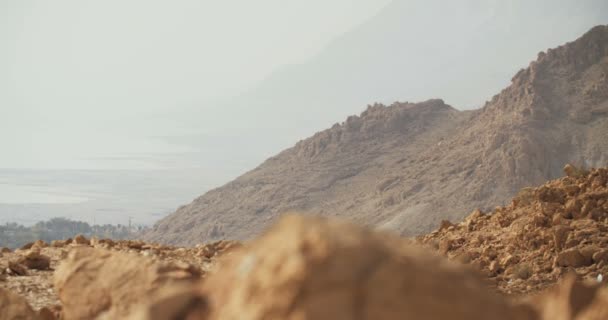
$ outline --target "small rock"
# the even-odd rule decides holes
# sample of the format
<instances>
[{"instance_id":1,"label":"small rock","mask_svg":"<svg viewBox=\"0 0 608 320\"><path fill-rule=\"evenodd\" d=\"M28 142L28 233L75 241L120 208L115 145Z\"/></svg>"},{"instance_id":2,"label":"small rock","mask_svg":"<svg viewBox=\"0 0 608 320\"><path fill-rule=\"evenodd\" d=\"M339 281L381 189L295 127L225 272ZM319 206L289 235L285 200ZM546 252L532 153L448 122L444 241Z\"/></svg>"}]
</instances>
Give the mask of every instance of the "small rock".
<instances>
[{"instance_id":1,"label":"small rock","mask_svg":"<svg viewBox=\"0 0 608 320\"><path fill-rule=\"evenodd\" d=\"M519 258L513 255L510 255L510 254L501 259L500 264L505 268L511 265L515 264L519 262Z\"/></svg>"},{"instance_id":2,"label":"small rock","mask_svg":"<svg viewBox=\"0 0 608 320\"><path fill-rule=\"evenodd\" d=\"M23 265L15 261L9 261L8 265L8 269L13 273L16 275L22 276L26 276L28 274L26 266Z\"/></svg>"},{"instance_id":3,"label":"small rock","mask_svg":"<svg viewBox=\"0 0 608 320\"><path fill-rule=\"evenodd\" d=\"M66 245L65 241L61 240L53 240L50 245L51 247L60 248L65 246Z\"/></svg>"},{"instance_id":4,"label":"small rock","mask_svg":"<svg viewBox=\"0 0 608 320\"><path fill-rule=\"evenodd\" d=\"M90 245L90 241L85 237L84 236L79 234L75 238L74 236L73 242L77 244L84 245Z\"/></svg>"},{"instance_id":5,"label":"small rock","mask_svg":"<svg viewBox=\"0 0 608 320\"><path fill-rule=\"evenodd\" d=\"M586 258L578 249L574 248L575 249L570 249L560 252L556 258L555 262L557 266L564 267L572 267L576 268L590 265L593 263L592 259Z\"/></svg>"},{"instance_id":6,"label":"small rock","mask_svg":"<svg viewBox=\"0 0 608 320\"><path fill-rule=\"evenodd\" d=\"M608 263L608 249L604 249L594 253L592 257L593 261L597 263L601 262Z\"/></svg>"},{"instance_id":7,"label":"small rock","mask_svg":"<svg viewBox=\"0 0 608 320\"><path fill-rule=\"evenodd\" d=\"M446 254L452 249L452 244L454 242L450 239L443 239L439 244L439 251L443 254L445 255Z\"/></svg>"},{"instance_id":8,"label":"small rock","mask_svg":"<svg viewBox=\"0 0 608 320\"><path fill-rule=\"evenodd\" d=\"M571 228L566 226L560 225L559 225L554 228L553 233L553 238L557 251L561 251L564 247L565 242L571 229Z\"/></svg>"},{"instance_id":9,"label":"small rock","mask_svg":"<svg viewBox=\"0 0 608 320\"><path fill-rule=\"evenodd\" d=\"M440 224L439 231L441 231L447 229L454 225L448 220L442 220Z\"/></svg>"},{"instance_id":10,"label":"small rock","mask_svg":"<svg viewBox=\"0 0 608 320\"><path fill-rule=\"evenodd\" d=\"M583 206L583 202L578 199L569 199L565 206L565 212L566 216L573 217L571 218L578 219L582 218L585 216L581 213L581 209Z\"/></svg>"},{"instance_id":11,"label":"small rock","mask_svg":"<svg viewBox=\"0 0 608 320\"><path fill-rule=\"evenodd\" d=\"M577 170L572 164L566 164L563 169L564 173L569 177L575 177L575 174Z\"/></svg>"},{"instance_id":12,"label":"small rock","mask_svg":"<svg viewBox=\"0 0 608 320\"><path fill-rule=\"evenodd\" d=\"M31 248L34 244L35 243L32 242L28 243L24 245L19 249L21 250L27 250L31 249Z\"/></svg>"},{"instance_id":13,"label":"small rock","mask_svg":"<svg viewBox=\"0 0 608 320\"><path fill-rule=\"evenodd\" d=\"M43 255L37 250L30 250L27 255L19 259L18 263L25 266L30 269L39 270L47 270L50 268L50 264L51 260L50 257Z\"/></svg>"},{"instance_id":14,"label":"small rock","mask_svg":"<svg viewBox=\"0 0 608 320\"><path fill-rule=\"evenodd\" d=\"M141 250L144 244L142 241L138 241L132 240L127 243L127 247L131 249Z\"/></svg>"},{"instance_id":15,"label":"small rock","mask_svg":"<svg viewBox=\"0 0 608 320\"><path fill-rule=\"evenodd\" d=\"M32 247L40 248L44 248L48 247L48 245L45 241L41 240L36 240L38 241L35 241Z\"/></svg>"},{"instance_id":16,"label":"small rock","mask_svg":"<svg viewBox=\"0 0 608 320\"><path fill-rule=\"evenodd\" d=\"M488 269L490 273L490 275L495 275L499 272L500 268L499 262L495 260L491 262Z\"/></svg>"},{"instance_id":17,"label":"small rock","mask_svg":"<svg viewBox=\"0 0 608 320\"><path fill-rule=\"evenodd\" d=\"M589 245L591 246L582 247L584 248L580 249L581 254L584 256L586 261L593 261L593 255L599 251L599 249L597 246Z\"/></svg>"}]
</instances>

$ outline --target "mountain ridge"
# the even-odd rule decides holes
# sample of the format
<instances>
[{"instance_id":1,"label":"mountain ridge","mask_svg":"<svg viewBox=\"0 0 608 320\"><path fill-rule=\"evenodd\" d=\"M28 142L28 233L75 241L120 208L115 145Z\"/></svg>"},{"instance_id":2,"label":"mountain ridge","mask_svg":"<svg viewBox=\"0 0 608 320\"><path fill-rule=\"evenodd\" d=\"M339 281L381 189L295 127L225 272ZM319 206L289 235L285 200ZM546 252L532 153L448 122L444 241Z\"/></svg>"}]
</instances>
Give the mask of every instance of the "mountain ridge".
<instances>
[{"instance_id":1,"label":"mountain ridge","mask_svg":"<svg viewBox=\"0 0 608 320\"><path fill-rule=\"evenodd\" d=\"M150 240L182 244L196 241L226 238L246 239L255 235L284 212L292 211L346 217L359 223L385 228L406 235L412 235L431 230L443 219L458 220L475 208L487 209L505 202L521 188L558 177L565 163L600 167L607 160L608 136L608 78L608 26L596 26L576 40L538 55L538 59L514 76L510 85L477 110L460 112L438 99L417 103L396 103L387 107L379 104L371 105L362 113L319 133L268 159L259 166L231 182L200 197L159 222L145 237Z\"/></svg>"}]
</instances>

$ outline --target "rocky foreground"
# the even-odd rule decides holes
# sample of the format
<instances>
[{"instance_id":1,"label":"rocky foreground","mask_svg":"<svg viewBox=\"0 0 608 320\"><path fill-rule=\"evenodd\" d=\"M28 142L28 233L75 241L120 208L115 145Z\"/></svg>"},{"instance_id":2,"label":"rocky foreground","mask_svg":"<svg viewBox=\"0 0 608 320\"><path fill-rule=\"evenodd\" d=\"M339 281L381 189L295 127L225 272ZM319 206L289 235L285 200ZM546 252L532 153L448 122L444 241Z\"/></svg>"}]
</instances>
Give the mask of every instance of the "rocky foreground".
<instances>
[{"instance_id":1,"label":"rocky foreground","mask_svg":"<svg viewBox=\"0 0 608 320\"><path fill-rule=\"evenodd\" d=\"M571 273L585 279L592 280L608 276L608 169L603 168L589 171L581 170L569 165L564 168L567 177L551 181L539 187L522 189L509 206L498 207L492 212L484 213L479 210L474 211L461 223L453 224L448 221L443 221L440 229L418 239L422 243L430 245L449 258L472 264L480 270L502 291L508 293L525 293L542 290L556 283L564 274Z\"/></svg>"},{"instance_id":2,"label":"rocky foreground","mask_svg":"<svg viewBox=\"0 0 608 320\"><path fill-rule=\"evenodd\" d=\"M507 206L486 214L476 211L463 222L455 224L445 221L439 230L414 240L401 238L334 220L299 215L286 217L259 238L243 245L225 241L188 248L171 247L134 241L89 240L83 237L46 244L40 241L13 252L2 249L0 287L0 319L260 319L454 319L591 320L608 319L608 287L603 279L608 273L608 168L588 171L566 166L567 177L549 182L539 188L526 188Z\"/></svg>"},{"instance_id":3,"label":"rocky foreground","mask_svg":"<svg viewBox=\"0 0 608 320\"><path fill-rule=\"evenodd\" d=\"M64 300L60 298L72 294L87 299L87 304L79 306L96 310L95 305L101 302L99 293L117 293L111 297L120 300L123 305L137 302L141 297L137 293L151 294L157 290L180 282L201 280L212 268L220 255L241 245L235 242L224 241L188 248L173 247L128 240L114 241L110 239L87 239L81 235L64 241L54 241L49 244L42 241L28 244L13 252L6 248L0 248L0 319L95 319L94 313L72 317L68 310L72 302L80 303L83 301L70 298ZM70 283L69 290L65 285Z\"/></svg>"}]
</instances>

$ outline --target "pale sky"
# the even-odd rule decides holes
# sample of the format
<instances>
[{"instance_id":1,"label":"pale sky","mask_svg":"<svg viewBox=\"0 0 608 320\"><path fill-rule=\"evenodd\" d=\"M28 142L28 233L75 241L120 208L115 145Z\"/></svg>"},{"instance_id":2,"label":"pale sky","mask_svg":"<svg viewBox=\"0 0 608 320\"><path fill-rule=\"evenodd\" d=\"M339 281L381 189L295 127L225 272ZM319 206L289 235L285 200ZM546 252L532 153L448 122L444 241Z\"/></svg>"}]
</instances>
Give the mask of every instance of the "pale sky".
<instances>
[{"instance_id":1,"label":"pale sky","mask_svg":"<svg viewBox=\"0 0 608 320\"><path fill-rule=\"evenodd\" d=\"M463 109L478 106L508 84L512 75L535 58L537 52L575 39L595 24L608 22L608 0L542 0L534 1L464 0L460 1L416 0L391 0L198 0L161 1L157 0L58 0L52 1L0 0L0 168L71 169L130 169L202 166L222 175L229 161L242 173L269 156L316 132L363 110L366 103L441 98Z\"/></svg>"},{"instance_id":2,"label":"pale sky","mask_svg":"<svg viewBox=\"0 0 608 320\"><path fill-rule=\"evenodd\" d=\"M151 164L125 161L109 163L92 158L147 152L183 152L189 149L141 138L150 135L164 136L190 130L181 126L147 121L148 116L194 106L204 110L206 101L237 94L251 87L281 65L304 61L315 55L332 39L372 16L386 4L389 0L278 0L168 1L148 0L56 1L0 0L0 145L3 149L0 168L116 168L145 167Z\"/></svg>"}]
</instances>

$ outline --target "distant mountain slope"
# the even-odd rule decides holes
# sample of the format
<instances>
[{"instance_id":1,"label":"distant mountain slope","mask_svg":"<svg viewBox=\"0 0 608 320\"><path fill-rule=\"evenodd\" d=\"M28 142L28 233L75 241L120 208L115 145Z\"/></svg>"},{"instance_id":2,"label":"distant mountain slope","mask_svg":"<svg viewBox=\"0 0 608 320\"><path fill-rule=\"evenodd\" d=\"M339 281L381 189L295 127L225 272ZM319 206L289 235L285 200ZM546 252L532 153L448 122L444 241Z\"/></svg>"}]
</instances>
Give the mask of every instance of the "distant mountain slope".
<instances>
[{"instance_id":1,"label":"distant mountain slope","mask_svg":"<svg viewBox=\"0 0 608 320\"><path fill-rule=\"evenodd\" d=\"M508 79L542 49L556 46L585 32L595 25L608 23L608 2L603 0L510 1L484 0L445 1L440 0L395 0L376 16L353 30L336 39L313 59L281 68L240 97L217 104L219 109L231 111L230 123L236 128L256 128L260 130L280 130L296 137L307 136L340 120L357 108L376 101L389 104L395 101L421 101L434 97L440 97L458 108L478 108L495 93L508 85ZM263 120L258 123L249 121L252 116ZM195 121L204 121L206 115L202 114Z\"/></svg>"},{"instance_id":2,"label":"distant mountain slope","mask_svg":"<svg viewBox=\"0 0 608 320\"><path fill-rule=\"evenodd\" d=\"M528 68L517 73L509 86L479 110L463 112L444 104L442 100L431 100L417 104L397 103L387 107L380 105L371 106L359 116L351 116L346 121L305 140L269 159L255 169L220 188L212 190L158 223L146 237L150 240L182 244L222 238L243 239L258 233L280 214L292 210L308 213L346 217L352 220L409 235L429 231L443 219L458 220L477 207L486 209L505 202L520 188L558 177L564 164L570 162L592 166L606 166L608 159L608 26L598 26L573 42L541 54Z\"/></svg>"}]
</instances>

